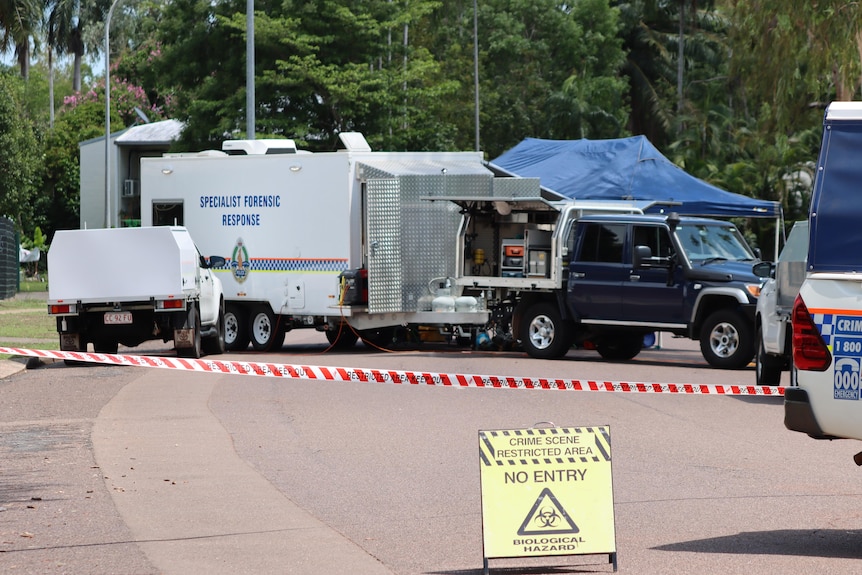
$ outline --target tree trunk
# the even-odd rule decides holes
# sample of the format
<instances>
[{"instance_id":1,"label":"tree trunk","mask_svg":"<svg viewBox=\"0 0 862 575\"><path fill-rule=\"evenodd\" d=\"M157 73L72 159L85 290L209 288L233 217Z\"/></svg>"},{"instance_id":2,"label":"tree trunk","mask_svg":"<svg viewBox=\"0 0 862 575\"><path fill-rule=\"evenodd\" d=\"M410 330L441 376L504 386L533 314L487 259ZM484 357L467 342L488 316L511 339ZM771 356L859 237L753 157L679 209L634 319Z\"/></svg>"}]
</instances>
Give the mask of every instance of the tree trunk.
<instances>
[{"instance_id":1,"label":"tree trunk","mask_svg":"<svg viewBox=\"0 0 862 575\"><path fill-rule=\"evenodd\" d=\"M683 86L684 64L684 29L685 7L685 0L680 0L679 7L678 49L677 84L677 98L678 96L677 109L680 114L683 109Z\"/></svg>"},{"instance_id":2,"label":"tree trunk","mask_svg":"<svg viewBox=\"0 0 862 575\"><path fill-rule=\"evenodd\" d=\"M18 46L16 51L17 59L21 75L21 77L26 81L29 77L29 70L30 66L29 55L29 39L23 44Z\"/></svg>"},{"instance_id":3,"label":"tree trunk","mask_svg":"<svg viewBox=\"0 0 862 575\"><path fill-rule=\"evenodd\" d=\"M53 52L50 44L48 47L48 59L49 103L49 127L53 129L54 123L55 110L54 107L54 88L53 65Z\"/></svg>"}]
</instances>

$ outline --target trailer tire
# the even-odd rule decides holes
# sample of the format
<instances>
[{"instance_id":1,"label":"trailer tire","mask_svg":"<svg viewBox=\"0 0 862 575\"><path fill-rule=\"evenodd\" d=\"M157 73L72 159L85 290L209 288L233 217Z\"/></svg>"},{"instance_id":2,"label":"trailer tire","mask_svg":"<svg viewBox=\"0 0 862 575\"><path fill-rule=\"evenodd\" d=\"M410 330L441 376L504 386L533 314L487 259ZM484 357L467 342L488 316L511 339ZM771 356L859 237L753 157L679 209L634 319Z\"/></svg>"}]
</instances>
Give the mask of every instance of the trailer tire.
<instances>
[{"instance_id":1,"label":"trailer tire","mask_svg":"<svg viewBox=\"0 0 862 575\"><path fill-rule=\"evenodd\" d=\"M364 345L374 350L380 350L384 351L393 347L395 343L396 335L395 329L391 327L383 327L374 329L360 330L359 335L362 340Z\"/></svg>"},{"instance_id":2,"label":"trailer tire","mask_svg":"<svg viewBox=\"0 0 862 575\"><path fill-rule=\"evenodd\" d=\"M763 341L762 334L762 330L759 326L756 333L757 343L757 351L755 355L755 363L756 381L757 385L765 385L772 386L780 383L782 369L784 361L779 357L767 353Z\"/></svg>"},{"instance_id":3,"label":"trailer tire","mask_svg":"<svg viewBox=\"0 0 862 575\"><path fill-rule=\"evenodd\" d=\"M225 319L224 323L225 331L225 341L226 349L230 351L241 351L247 348L249 343L248 330L245 311L238 305L227 304L225 310Z\"/></svg>"},{"instance_id":4,"label":"trailer tire","mask_svg":"<svg viewBox=\"0 0 862 575\"><path fill-rule=\"evenodd\" d=\"M251 313L249 324L249 336L253 348L257 351L268 351L280 348L284 340L285 332L278 327L275 315L268 306L259 306Z\"/></svg>"},{"instance_id":5,"label":"trailer tire","mask_svg":"<svg viewBox=\"0 0 862 575\"><path fill-rule=\"evenodd\" d=\"M565 356L571 346L572 340L572 330L568 328L556 306L548 302L540 302L529 307L520 320L521 334L521 343L525 351L532 357L540 359L556 359Z\"/></svg>"},{"instance_id":6,"label":"trailer tire","mask_svg":"<svg viewBox=\"0 0 862 575\"><path fill-rule=\"evenodd\" d=\"M222 354L226 351L225 330L225 314L224 305L222 302L217 320L217 335L203 341L203 350L208 355L217 355Z\"/></svg>"},{"instance_id":7,"label":"trailer tire","mask_svg":"<svg viewBox=\"0 0 862 575\"><path fill-rule=\"evenodd\" d=\"M327 340L332 348L338 350L345 350L354 347L358 339L358 334L345 323L342 323L339 327L332 329L327 329L325 332Z\"/></svg>"},{"instance_id":8,"label":"trailer tire","mask_svg":"<svg viewBox=\"0 0 862 575\"><path fill-rule=\"evenodd\" d=\"M702 355L711 366L724 369L742 369L750 363L754 355L753 327L740 312L734 309L719 309L707 317L702 327L700 335L700 344Z\"/></svg>"},{"instance_id":9,"label":"trailer tire","mask_svg":"<svg viewBox=\"0 0 862 575\"><path fill-rule=\"evenodd\" d=\"M193 346L186 348L177 348L177 355L180 357L196 359L200 358L202 354L201 321L200 314L196 305L189 308L187 322L193 326Z\"/></svg>"}]
</instances>

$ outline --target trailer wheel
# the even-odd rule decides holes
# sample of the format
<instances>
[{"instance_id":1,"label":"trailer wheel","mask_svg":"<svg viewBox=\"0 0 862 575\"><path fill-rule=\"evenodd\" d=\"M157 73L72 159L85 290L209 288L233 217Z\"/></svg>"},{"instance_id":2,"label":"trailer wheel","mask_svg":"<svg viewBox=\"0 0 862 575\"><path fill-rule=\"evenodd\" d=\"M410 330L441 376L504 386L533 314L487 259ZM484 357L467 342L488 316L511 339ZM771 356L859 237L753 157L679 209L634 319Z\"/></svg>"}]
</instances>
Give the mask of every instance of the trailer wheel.
<instances>
[{"instance_id":1,"label":"trailer wheel","mask_svg":"<svg viewBox=\"0 0 862 575\"><path fill-rule=\"evenodd\" d=\"M755 363L756 381L757 385L779 385L781 377L781 373L784 361L781 358L768 354L765 349L762 336L762 331L759 326L756 333L757 343L757 351L755 355Z\"/></svg>"},{"instance_id":2,"label":"trailer wheel","mask_svg":"<svg viewBox=\"0 0 862 575\"><path fill-rule=\"evenodd\" d=\"M257 351L267 351L280 348L283 344L285 332L278 328L275 315L267 306L261 306L253 310L249 324L249 335L253 348Z\"/></svg>"},{"instance_id":3,"label":"trailer wheel","mask_svg":"<svg viewBox=\"0 0 862 575\"><path fill-rule=\"evenodd\" d=\"M332 329L327 329L325 332L328 343L329 342L333 349L340 350L350 349L355 345L358 339L357 333L349 327L346 323L342 323L339 327Z\"/></svg>"},{"instance_id":4,"label":"trailer wheel","mask_svg":"<svg viewBox=\"0 0 862 575\"><path fill-rule=\"evenodd\" d=\"M703 356L710 365L717 368L730 369L741 369L747 366L754 356L753 326L747 321L741 313L733 309L720 309L709 316L703 324L700 336L700 345Z\"/></svg>"},{"instance_id":5,"label":"trailer wheel","mask_svg":"<svg viewBox=\"0 0 862 575\"><path fill-rule=\"evenodd\" d=\"M565 356L571 346L572 340L571 330L567 327L555 305L548 302L540 302L528 308L520 321L521 331L521 342L524 349L531 357L542 359L555 359Z\"/></svg>"},{"instance_id":6,"label":"trailer wheel","mask_svg":"<svg viewBox=\"0 0 862 575\"><path fill-rule=\"evenodd\" d=\"M180 357L197 359L201 357L202 353L201 323L200 314L196 306L191 306L188 312L188 324L193 325L193 346L186 348L177 348L177 355Z\"/></svg>"},{"instance_id":7,"label":"trailer wheel","mask_svg":"<svg viewBox=\"0 0 862 575\"><path fill-rule=\"evenodd\" d=\"M630 334L624 333L614 335L596 345L596 350L603 359L610 360L630 360L637 356L643 348L644 338L643 334Z\"/></svg>"},{"instance_id":8,"label":"trailer wheel","mask_svg":"<svg viewBox=\"0 0 862 575\"><path fill-rule=\"evenodd\" d=\"M226 349L232 351L240 351L246 349L249 343L248 329L246 322L246 315L241 307L231 304L227 304L225 311L225 341Z\"/></svg>"},{"instance_id":9,"label":"trailer wheel","mask_svg":"<svg viewBox=\"0 0 862 575\"><path fill-rule=\"evenodd\" d=\"M203 341L203 349L206 354L211 355L217 355L222 354L226 351L225 330L225 312L223 303L221 304L217 323L217 335Z\"/></svg>"}]
</instances>

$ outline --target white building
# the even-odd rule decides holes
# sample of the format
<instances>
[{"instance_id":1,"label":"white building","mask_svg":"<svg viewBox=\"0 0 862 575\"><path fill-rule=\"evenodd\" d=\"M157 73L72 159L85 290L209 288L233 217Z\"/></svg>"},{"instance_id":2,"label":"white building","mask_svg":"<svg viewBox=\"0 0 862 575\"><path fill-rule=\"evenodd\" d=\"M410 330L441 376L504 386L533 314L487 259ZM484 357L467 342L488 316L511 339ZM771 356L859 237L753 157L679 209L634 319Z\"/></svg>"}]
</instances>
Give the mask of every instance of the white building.
<instances>
[{"instance_id":1,"label":"white building","mask_svg":"<svg viewBox=\"0 0 862 575\"><path fill-rule=\"evenodd\" d=\"M111 134L111 157L109 190L106 195L105 168L105 136L79 142L80 158L80 228L131 227L140 225L140 157L157 157L168 151L172 142L178 138L184 126L182 122L175 120L166 120L131 127ZM106 197L110 197L110 221L106 222Z\"/></svg>"}]
</instances>

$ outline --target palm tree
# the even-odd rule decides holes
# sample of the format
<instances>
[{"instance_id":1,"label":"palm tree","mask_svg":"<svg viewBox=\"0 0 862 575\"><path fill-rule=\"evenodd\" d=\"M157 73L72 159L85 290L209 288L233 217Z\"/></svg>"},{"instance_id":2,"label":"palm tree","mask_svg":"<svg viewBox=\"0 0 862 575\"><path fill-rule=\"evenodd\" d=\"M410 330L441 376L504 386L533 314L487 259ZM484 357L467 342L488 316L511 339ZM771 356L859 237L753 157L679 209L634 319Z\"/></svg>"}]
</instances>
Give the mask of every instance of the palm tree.
<instances>
[{"instance_id":1,"label":"palm tree","mask_svg":"<svg viewBox=\"0 0 862 575\"><path fill-rule=\"evenodd\" d=\"M85 53L88 48L84 40L85 34L85 26L101 26L107 12L107 0L47 0L44 24L44 32L49 52L49 68L51 62L52 54L58 56L69 54L73 55L73 90L80 91L81 87L81 66ZM90 49L97 52L100 48L98 41L94 41Z\"/></svg>"},{"instance_id":2,"label":"palm tree","mask_svg":"<svg viewBox=\"0 0 862 575\"><path fill-rule=\"evenodd\" d=\"M0 35L0 50L6 51L13 47L22 77L26 79L29 75L30 41L37 41L36 33L40 19L40 6L37 0L0 0L0 28L2 28L2 35Z\"/></svg>"}]
</instances>

